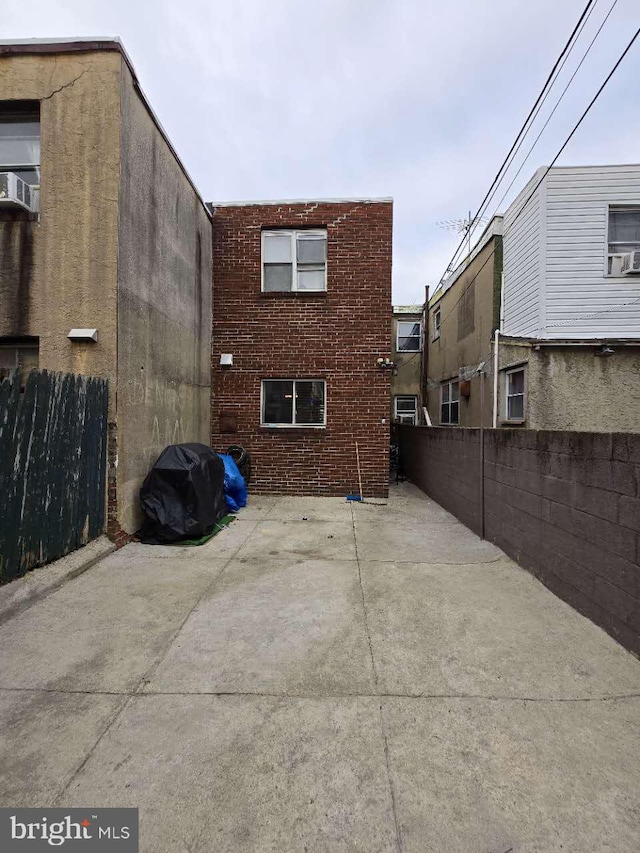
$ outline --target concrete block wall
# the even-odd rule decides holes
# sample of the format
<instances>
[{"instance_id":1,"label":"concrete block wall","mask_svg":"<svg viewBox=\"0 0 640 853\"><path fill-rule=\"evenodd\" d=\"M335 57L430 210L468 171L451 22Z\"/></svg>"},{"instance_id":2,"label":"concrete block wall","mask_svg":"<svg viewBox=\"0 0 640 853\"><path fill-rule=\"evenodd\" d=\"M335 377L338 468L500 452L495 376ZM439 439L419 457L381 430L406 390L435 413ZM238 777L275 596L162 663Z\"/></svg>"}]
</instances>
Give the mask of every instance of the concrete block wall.
<instances>
[{"instance_id":1,"label":"concrete block wall","mask_svg":"<svg viewBox=\"0 0 640 853\"><path fill-rule=\"evenodd\" d=\"M402 460L406 476L420 488L479 535L481 528L480 499L480 476L479 431L470 429L418 428L398 426L401 443Z\"/></svg>"},{"instance_id":2,"label":"concrete block wall","mask_svg":"<svg viewBox=\"0 0 640 853\"><path fill-rule=\"evenodd\" d=\"M484 486L484 515L485 535L564 600L608 632L627 648L640 654L640 434L560 432L521 430L486 430L485 435ZM417 485L477 533L481 533L482 513L480 481L480 430L475 430L402 426L400 432L405 472Z\"/></svg>"}]
</instances>

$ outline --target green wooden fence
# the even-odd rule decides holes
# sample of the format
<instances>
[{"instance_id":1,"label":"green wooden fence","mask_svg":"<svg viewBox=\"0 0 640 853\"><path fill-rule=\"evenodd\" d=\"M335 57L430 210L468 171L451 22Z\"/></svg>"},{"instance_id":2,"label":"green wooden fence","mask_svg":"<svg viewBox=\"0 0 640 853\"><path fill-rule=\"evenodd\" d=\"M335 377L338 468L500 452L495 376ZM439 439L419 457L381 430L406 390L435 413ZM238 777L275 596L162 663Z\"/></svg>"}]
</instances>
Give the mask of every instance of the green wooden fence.
<instances>
[{"instance_id":1,"label":"green wooden fence","mask_svg":"<svg viewBox=\"0 0 640 853\"><path fill-rule=\"evenodd\" d=\"M32 371L22 390L19 372L15 371L0 381L0 583L23 574L28 570L69 553L99 535L104 527L108 390L107 380L45 371Z\"/></svg>"}]
</instances>

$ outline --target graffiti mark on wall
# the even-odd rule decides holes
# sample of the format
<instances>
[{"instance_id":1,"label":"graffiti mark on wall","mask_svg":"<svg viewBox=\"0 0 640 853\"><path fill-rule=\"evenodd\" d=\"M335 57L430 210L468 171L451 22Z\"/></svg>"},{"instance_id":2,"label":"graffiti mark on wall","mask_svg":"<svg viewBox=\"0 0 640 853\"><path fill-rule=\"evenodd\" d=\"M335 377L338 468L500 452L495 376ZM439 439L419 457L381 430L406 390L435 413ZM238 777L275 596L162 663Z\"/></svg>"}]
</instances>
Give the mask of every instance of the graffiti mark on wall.
<instances>
[{"instance_id":1,"label":"graffiti mark on wall","mask_svg":"<svg viewBox=\"0 0 640 853\"><path fill-rule=\"evenodd\" d=\"M143 443L142 452L147 467L151 466L163 449L170 444L184 443L190 431L190 418L184 416L184 395L189 391L175 382L161 378L148 378L143 376L128 383L127 396L128 402L134 411L133 418L138 420L141 428L146 430L146 439Z\"/></svg>"},{"instance_id":2,"label":"graffiti mark on wall","mask_svg":"<svg viewBox=\"0 0 640 853\"><path fill-rule=\"evenodd\" d=\"M150 442L144 451L148 467L152 464L164 448L169 445L187 442L185 426L181 417L173 419L169 417L162 418L156 415L153 418Z\"/></svg>"},{"instance_id":3,"label":"graffiti mark on wall","mask_svg":"<svg viewBox=\"0 0 640 853\"><path fill-rule=\"evenodd\" d=\"M148 408L160 408L178 415L182 408L182 401L179 387L173 382L160 378L147 380L146 378L136 379L129 383L128 394L128 402L134 406L143 405Z\"/></svg>"}]
</instances>

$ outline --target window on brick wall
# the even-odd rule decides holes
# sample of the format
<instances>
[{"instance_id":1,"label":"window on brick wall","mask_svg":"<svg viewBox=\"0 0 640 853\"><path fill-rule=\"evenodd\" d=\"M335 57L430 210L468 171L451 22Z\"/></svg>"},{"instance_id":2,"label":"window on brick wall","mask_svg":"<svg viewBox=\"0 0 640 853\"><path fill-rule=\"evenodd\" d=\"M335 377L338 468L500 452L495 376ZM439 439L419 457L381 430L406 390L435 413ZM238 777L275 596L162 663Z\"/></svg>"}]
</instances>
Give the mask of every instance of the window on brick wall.
<instances>
[{"instance_id":1,"label":"window on brick wall","mask_svg":"<svg viewBox=\"0 0 640 853\"><path fill-rule=\"evenodd\" d=\"M456 380L441 383L441 414L440 423L443 425L457 425L459 422L459 382Z\"/></svg>"},{"instance_id":2,"label":"window on brick wall","mask_svg":"<svg viewBox=\"0 0 640 853\"><path fill-rule=\"evenodd\" d=\"M296 291L303 292L326 291L327 234L326 230L278 230L262 232L262 290L266 292L287 292Z\"/></svg>"},{"instance_id":3,"label":"window on brick wall","mask_svg":"<svg viewBox=\"0 0 640 853\"><path fill-rule=\"evenodd\" d=\"M265 426L288 427L294 426L303 427L323 427L326 423L326 382L322 380L296 379L270 379L261 381L261 424Z\"/></svg>"}]
</instances>

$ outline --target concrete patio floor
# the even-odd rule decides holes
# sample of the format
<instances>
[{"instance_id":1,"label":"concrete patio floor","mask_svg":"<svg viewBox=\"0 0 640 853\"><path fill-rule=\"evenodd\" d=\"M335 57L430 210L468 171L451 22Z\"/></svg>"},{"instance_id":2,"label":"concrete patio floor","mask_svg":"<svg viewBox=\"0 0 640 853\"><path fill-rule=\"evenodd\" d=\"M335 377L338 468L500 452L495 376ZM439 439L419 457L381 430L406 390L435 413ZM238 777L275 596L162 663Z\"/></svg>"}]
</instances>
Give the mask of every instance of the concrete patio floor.
<instances>
[{"instance_id":1,"label":"concrete patio floor","mask_svg":"<svg viewBox=\"0 0 640 853\"><path fill-rule=\"evenodd\" d=\"M140 850L149 853L294 853L385 853L630 852L640 848L640 662L553 595L494 546L482 541L412 486L394 487L387 506L349 505L341 499L255 497L232 526L202 548L161 548L132 543L0 626L0 806L127 806L140 808Z\"/></svg>"}]
</instances>

